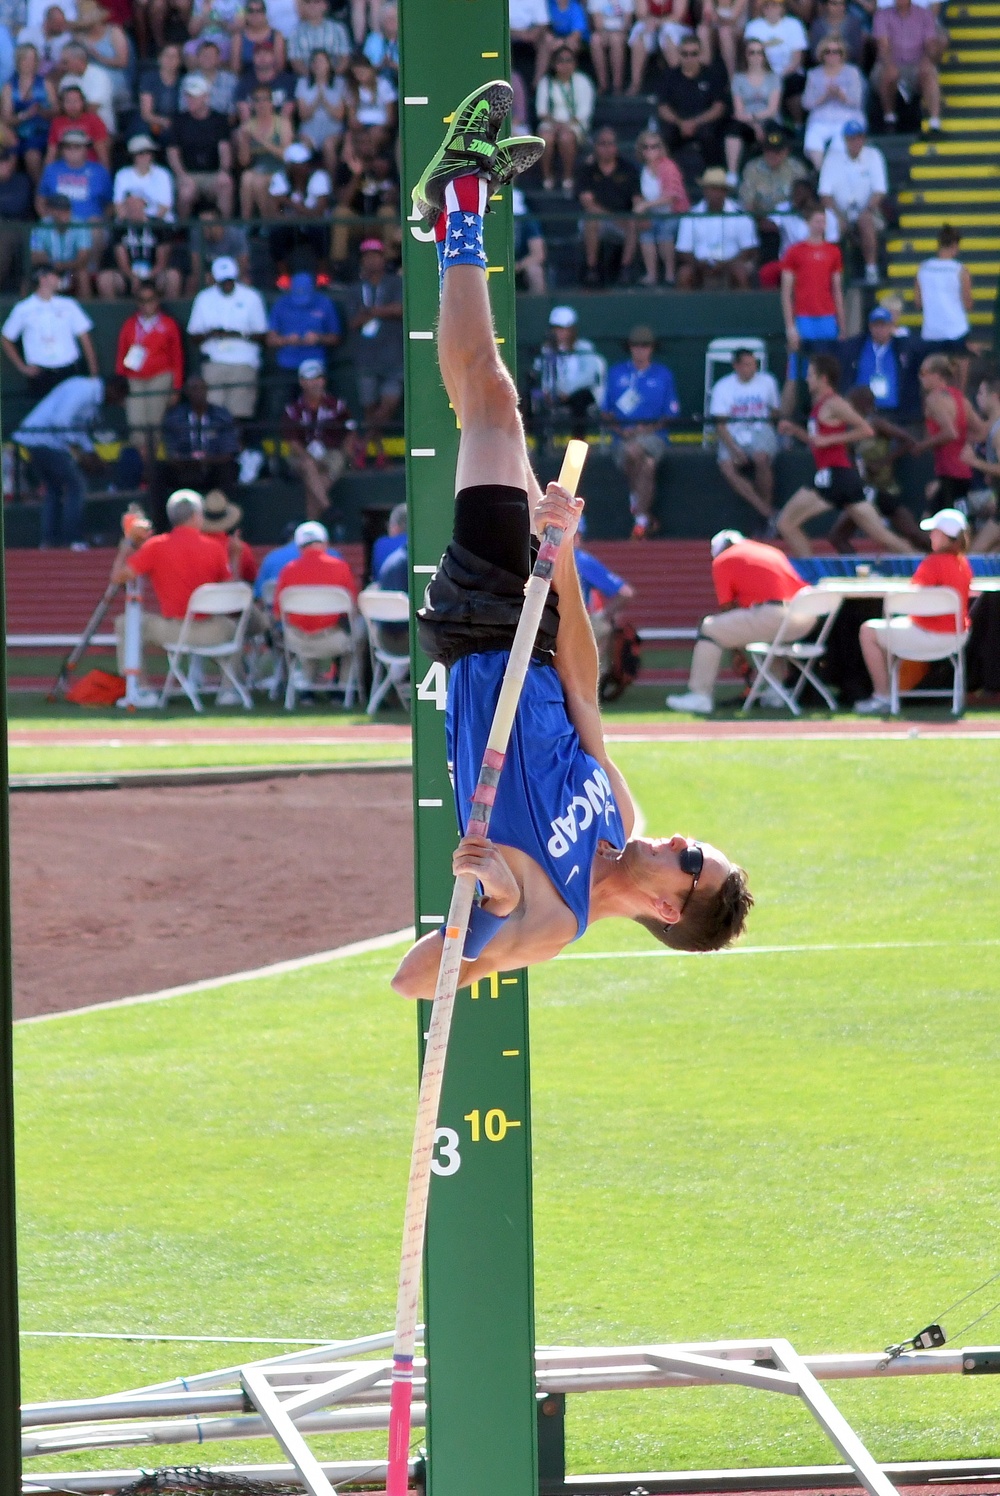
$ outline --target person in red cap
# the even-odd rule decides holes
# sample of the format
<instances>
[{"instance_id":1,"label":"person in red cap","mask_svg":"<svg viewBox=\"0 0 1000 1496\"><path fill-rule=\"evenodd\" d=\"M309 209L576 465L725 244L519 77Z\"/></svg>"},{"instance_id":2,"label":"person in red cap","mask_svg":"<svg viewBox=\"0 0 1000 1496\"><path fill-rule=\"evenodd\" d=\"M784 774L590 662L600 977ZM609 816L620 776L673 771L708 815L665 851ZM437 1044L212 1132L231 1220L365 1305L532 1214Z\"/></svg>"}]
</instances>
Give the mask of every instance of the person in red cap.
<instances>
[{"instance_id":1,"label":"person in red cap","mask_svg":"<svg viewBox=\"0 0 1000 1496\"><path fill-rule=\"evenodd\" d=\"M377 466L384 465L383 432L395 420L402 398L403 386L402 281L396 272L387 273L385 248L379 239L364 239L360 247L360 269L358 282L350 288L347 299L348 325L354 341L354 357L365 432L355 454L355 465L364 465L368 445L375 445Z\"/></svg>"}]
</instances>

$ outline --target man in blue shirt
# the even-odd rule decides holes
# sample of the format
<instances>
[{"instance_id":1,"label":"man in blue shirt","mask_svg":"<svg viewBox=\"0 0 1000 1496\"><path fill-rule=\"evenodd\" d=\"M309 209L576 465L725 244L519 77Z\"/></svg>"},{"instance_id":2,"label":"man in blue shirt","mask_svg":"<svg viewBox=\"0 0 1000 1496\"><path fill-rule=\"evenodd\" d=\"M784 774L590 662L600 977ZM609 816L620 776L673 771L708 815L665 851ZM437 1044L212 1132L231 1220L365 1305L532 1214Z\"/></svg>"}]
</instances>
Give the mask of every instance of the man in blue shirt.
<instances>
[{"instance_id":1,"label":"man in blue shirt","mask_svg":"<svg viewBox=\"0 0 1000 1496\"><path fill-rule=\"evenodd\" d=\"M80 531L87 488L80 460L94 453L91 426L101 405L123 406L128 391L127 380L115 374L106 382L99 378L73 376L59 383L32 409L12 436L15 443L29 450L31 465L43 486L42 546L51 548L60 541L74 550L87 550Z\"/></svg>"},{"instance_id":2,"label":"man in blue shirt","mask_svg":"<svg viewBox=\"0 0 1000 1496\"><path fill-rule=\"evenodd\" d=\"M294 386L290 399L299 396L298 370L303 360L319 358L326 365L325 350L336 346L341 342L343 330L340 314L332 300L316 288L313 274L300 270L292 276L289 290L274 301L268 320L267 346L276 350L275 361L279 370L291 376Z\"/></svg>"},{"instance_id":3,"label":"man in blue shirt","mask_svg":"<svg viewBox=\"0 0 1000 1496\"><path fill-rule=\"evenodd\" d=\"M371 573L374 578L379 579L382 568L392 555L401 550L405 552L407 540L407 510L404 502L393 507L390 513L387 525L387 533L374 541L371 554Z\"/></svg>"},{"instance_id":4,"label":"man in blue shirt","mask_svg":"<svg viewBox=\"0 0 1000 1496\"><path fill-rule=\"evenodd\" d=\"M598 558L582 548L580 539L585 530L585 519L581 518L574 538L576 566L584 602L590 621L598 651L600 679L609 673L612 664L613 640L622 604L635 596L634 588L622 578L608 569Z\"/></svg>"},{"instance_id":5,"label":"man in blue shirt","mask_svg":"<svg viewBox=\"0 0 1000 1496\"><path fill-rule=\"evenodd\" d=\"M680 408L672 372L664 365L653 361L655 335L648 326L635 326L629 334L628 343L630 358L609 369L602 415L613 434L613 458L629 482L629 502L633 520L632 539L646 539L659 529L653 513L657 464L667 451L665 433L668 422L679 414Z\"/></svg>"},{"instance_id":6,"label":"man in blue shirt","mask_svg":"<svg viewBox=\"0 0 1000 1496\"><path fill-rule=\"evenodd\" d=\"M914 356L911 337L897 327L893 313L888 307L876 305L870 313L867 333L842 342L839 353L843 374L842 388L845 393L856 385L866 385L871 389L877 411L893 419L911 420L919 417L920 393L917 377L919 358Z\"/></svg>"},{"instance_id":7,"label":"man in blue shirt","mask_svg":"<svg viewBox=\"0 0 1000 1496\"><path fill-rule=\"evenodd\" d=\"M87 160L87 151L91 142L86 130L66 130L59 143L57 159L45 167L40 180L38 192L40 201L61 195L71 202L73 220L79 222L101 220L112 199L112 180L107 170L99 162Z\"/></svg>"}]
</instances>

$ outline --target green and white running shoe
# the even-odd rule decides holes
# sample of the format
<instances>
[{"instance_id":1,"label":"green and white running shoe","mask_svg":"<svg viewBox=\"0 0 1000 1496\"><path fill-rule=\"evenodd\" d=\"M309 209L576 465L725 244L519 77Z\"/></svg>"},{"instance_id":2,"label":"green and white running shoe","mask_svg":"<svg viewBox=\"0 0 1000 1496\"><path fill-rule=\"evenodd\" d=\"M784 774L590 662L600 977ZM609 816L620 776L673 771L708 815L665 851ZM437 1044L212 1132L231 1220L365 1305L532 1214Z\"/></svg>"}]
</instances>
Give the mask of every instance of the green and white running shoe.
<instances>
[{"instance_id":1,"label":"green and white running shoe","mask_svg":"<svg viewBox=\"0 0 1000 1496\"><path fill-rule=\"evenodd\" d=\"M530 169L541 157L545 148L545 141L538 136L509 137L499 143L490 174L490 187L492 191L499 186L506 186L517 176Z\"/></svg>"},{"instance_id":2,"label":"green and white running shoe","mask_svg":"<svg viewBox=\"0 0 1000 1496\"><path fill-rule=\"evenodd\" d=\"M419 213L427 222L434 222L444 206L444 189L454 178L477 172L492 175L498 151L497 136L512 106L513 92L506 80L493 80L473 91L456 108L442 144L412 191L412 199Z\"/></svg>"}]
</instances>

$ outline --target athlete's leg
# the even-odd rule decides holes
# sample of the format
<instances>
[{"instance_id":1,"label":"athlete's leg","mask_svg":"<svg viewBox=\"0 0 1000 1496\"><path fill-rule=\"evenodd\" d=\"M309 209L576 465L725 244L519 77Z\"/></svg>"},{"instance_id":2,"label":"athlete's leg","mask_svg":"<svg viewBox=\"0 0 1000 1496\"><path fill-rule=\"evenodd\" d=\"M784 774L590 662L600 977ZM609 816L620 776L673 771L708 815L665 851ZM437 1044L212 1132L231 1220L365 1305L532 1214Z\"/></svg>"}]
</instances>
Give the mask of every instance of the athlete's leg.
<instances>
[{"instance_id":1,"label":"athlete's leg","mask_svg":"<svg viewBox=\"0 0 1000 1496\"><path fill-rule=\"evenodd\" d=\"M858 527L869 538L876 541L886 549L897 554L912 554L912 545L910 541L902 538L889 528L872 503L866 500L847 507L846 512Z\"/></svg>"},{"instance_id":2,"label":"athlete's leg","mask_svg":"<svg viewBox=\"0 0 1000 1496\"><path fill-rule=\"evenodd\" d=\"M831 506L811 488L803 487L798 490L784 506L778 515L776 523L778 532L786 541L793 556L808 557L812 555L812 547L803 527L809 520L829 510Z\"/></svg>"}]
</instances>

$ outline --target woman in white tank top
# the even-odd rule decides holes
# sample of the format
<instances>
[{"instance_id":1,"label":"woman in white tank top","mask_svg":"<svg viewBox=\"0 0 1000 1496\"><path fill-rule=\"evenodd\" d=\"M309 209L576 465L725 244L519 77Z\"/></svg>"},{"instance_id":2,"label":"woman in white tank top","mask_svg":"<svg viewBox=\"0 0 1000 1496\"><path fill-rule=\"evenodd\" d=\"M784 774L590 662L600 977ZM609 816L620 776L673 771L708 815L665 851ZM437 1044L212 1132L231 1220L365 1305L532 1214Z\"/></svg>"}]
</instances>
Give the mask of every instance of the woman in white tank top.
<instances>
[{"instance_id":1,"label":"woman in white tank top","mask_svg":"<svg viewBox=\"0 0 1000 1496\"><path fill-rule=\"evenodd\" d=\"M962 345L949 351L964 351L964 341L970 329L968 313L972 305L971 281L968 270L957 260L961 236L949 225L944 225L940 233L937 255L923 262L918 269L915 285L915 300L917 308L923 312L921 336L924 343Z\"/></svg>"}]
</instances>

